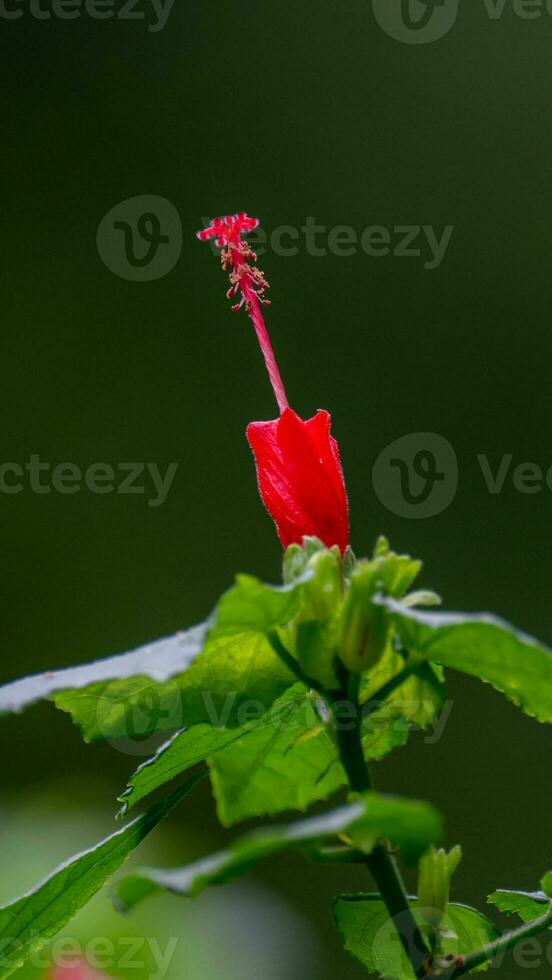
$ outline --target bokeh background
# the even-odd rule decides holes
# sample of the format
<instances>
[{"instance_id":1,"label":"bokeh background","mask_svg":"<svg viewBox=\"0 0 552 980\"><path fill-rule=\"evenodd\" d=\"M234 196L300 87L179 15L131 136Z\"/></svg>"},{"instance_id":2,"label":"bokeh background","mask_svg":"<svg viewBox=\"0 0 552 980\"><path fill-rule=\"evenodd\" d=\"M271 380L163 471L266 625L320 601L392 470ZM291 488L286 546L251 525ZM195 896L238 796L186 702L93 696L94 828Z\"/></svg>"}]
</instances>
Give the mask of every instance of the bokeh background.
<instances>
[{"instance_id":1,"label":"bokeh background","mask_svg":"<svg viewBox=\"0 0 552 980\"><path fill-rule=\"evenodd\" d=\"M277 580L281 555L278 542L259 501L244 429L249 420L274 417L274 403L246 316L230 315L218 262L192 235L204 217L241 209L260 216L268 233L282 224L300 228L309 216L325 227L455 226L441 267L427 271L421 257L314 256L303 245L293 258L267 251L261 263L273 287L269 323L291 402L305 417L321 406L331 411L347 477L355 551L366 553L380 532L425 562L423 583L440 591L450 609L490 609L552 644L550 606L552 490L520 494L509 476L500 495L488 493L476 456L485 452L496 469L505 453L548 469L552 464L549 286L552 190L545 159L551 147L552 16L521 20L507 0L502 16L491 18L483 0L461 0L457 21L446 37L421 47L395 41L380 28L369 1L177 0L163 31L149 32L144 20L36 19L24 3L19 20L0 19L3 73L2 320L0 462L26 463L32 453L49 463L178 462L178 473L165 504L153 509L146 495L32 493L2 494L2 679L119 652L201 620L239 569ZM494 887L533 888L552 862L549 828L551 732L522 715L490 688L450 673L452 710L442 739L429 746L420 735L375 769L379 787L432 800L446 815L447 841L465 846L454 895L481 907ZM325 980L338 974L360 979L364 970L344 953L328 912L332 894L367 887L362 871L333 870L323 875L292 856L279 856L229 892L214 891L192 903L160 898L134 919L119 920L104 892L67 932L73 936L180 936L168 980ZM116 797L137 760L108 745L84 746L66 716L42 705L17 719L2 719L1 900L23 891L57 862L112 830ZM447 510L423 521L389 512L373 490L371 465L391 440L419 431L437 432L451 442L459 463L459 490ZM181 256L172 271L153 282L130 282L101 262L95 236L103 216L119 202L144 194L166 197L180 214L184 234ZM134 860L186 861L224 843L231 835L218 828L206 785L174 814ZM152 964L139 970L112 973L152 980ZM504 975L517 980L526 970L509 959ZM550 963L532 968L534 980L550 975Z\"/></svg>"}]
</instances>

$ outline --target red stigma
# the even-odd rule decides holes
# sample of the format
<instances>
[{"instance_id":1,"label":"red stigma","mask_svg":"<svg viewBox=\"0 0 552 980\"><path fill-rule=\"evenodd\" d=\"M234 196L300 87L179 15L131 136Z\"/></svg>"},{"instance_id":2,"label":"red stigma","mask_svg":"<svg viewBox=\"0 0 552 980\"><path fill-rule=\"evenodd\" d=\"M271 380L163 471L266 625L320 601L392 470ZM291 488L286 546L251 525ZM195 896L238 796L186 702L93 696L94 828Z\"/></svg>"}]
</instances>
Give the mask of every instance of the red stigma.
<instances>
[{"instance_id":1,"label":"red stigma","mask_svg":"<svg viewBox=\"0 0 552 980\"><path fill-rule=\"evenodd\" d=\"M216 244L221 250L221 263L224 271L228 273L230 285L226 295L230 299L240 296L239 301L232 304L232 312L245 307L255 329L280 412L284 411L288 406L287 398L261 311L260 305L270 305L264 294L269 286L261 270L256 266L257 256L241 236L249 233L259 226L259 219L252 218L244 212L239 213L214 219L207 228L197 232L197 236L202 242L213 238Z\"/></svg>"}]
</instances>

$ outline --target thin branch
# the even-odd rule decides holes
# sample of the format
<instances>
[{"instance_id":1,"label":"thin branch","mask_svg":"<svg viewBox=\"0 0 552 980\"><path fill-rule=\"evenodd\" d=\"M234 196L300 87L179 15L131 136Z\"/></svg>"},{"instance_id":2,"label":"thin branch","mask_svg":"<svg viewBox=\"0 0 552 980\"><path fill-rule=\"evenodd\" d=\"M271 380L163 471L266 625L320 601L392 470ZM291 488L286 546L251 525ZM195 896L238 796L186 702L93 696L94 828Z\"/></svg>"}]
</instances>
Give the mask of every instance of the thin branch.
<instances>
[{"instance_id":1,"label":"thin branch","mask_svg":"<svg viewBox=\"0 0 552 980\"><path fill-rule=\"evenodd\" d=\"M320 682L315 679L308 676L302 669L299 663L286 648L279 637L277 630L274 629L267 632L267 637L274 651L287 668L308 688L314 690L323 697L327 698L328 693Z\"/></svg>"},{"instance_id":2,"label":"thin branch","mask_svg":"<svg viewBox=\"0 0 552 980\"><path fill-rule=\"evenodd\" d=\"M454 980L483 965L491 962L498 956L505 953L521 942L536 935L552 926L552 902L546 913L541 917L528 923L516 930L506 932L496 940L478 950L467 955L448 972L442 975L442 980Z\"/></svg>"},{"instance_id":3,"label":"thin branch","mask_svg":"<svg viewBox=\"0 0 552 980\"><path fill-rule=\"evenodd\" d=\"M366 856L365 862L373 877L395 927L402 945L417 979L427 976L431 954L419 929L409 904L404 886L396 863L384 844L378 844L370 854ZM361 725L358 719L353 726L349 715L346 725L340 724L340 698L332 698L332 705L336 726L337 739L342 763L353 791L362 793L370 790L371 783L363 753Z\"/></svg>"},{"instance_id":4,"label":"thin branch","mask_svg":"<svg viewBox=\"0 0 552 980\"><path fill-rule=\"evenodd\" d=\"M427 665L418 663L414 660L406 663L403 669L395 675L370 697L369 701L365 702L362 706L364 718L367 717L381 706L381 703L385 701L404 683L412 676L423 673L423 668Z\"/></svg>"}]
</instances>

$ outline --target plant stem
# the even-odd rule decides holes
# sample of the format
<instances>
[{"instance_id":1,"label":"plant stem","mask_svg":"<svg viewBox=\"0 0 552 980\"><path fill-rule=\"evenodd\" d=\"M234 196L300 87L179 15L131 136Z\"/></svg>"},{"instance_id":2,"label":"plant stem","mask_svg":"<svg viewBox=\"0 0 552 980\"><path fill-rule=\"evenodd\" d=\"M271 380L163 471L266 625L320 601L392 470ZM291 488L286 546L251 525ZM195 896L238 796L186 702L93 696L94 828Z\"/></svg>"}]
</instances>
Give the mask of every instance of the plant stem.
<instances>
[{"instance_id":1,"label":"plant stem","mask_svg":"<svg viewBox=\"0 0 552 980\"><path fill-rule=\"evenodd\" d=\"M413 675L418 675L423 677L427 669L427 664L418 662L411 660L406 663L402 670L395 675L373 694L370 698L362 707L363 718L365 718L381 707L382 702L386 701L394 691Z\"/></svg>"},{"instance_id":2,"label":"plant stem","mask_svg":"<svg viewBox=\"0 0 552 980\"><path fill-rule=\"evenodd\" d=\"M329 700L335 720L337 741L341 760L352 790L361 793L371 790L371 783L362 748L362 713L365 717L375 710L409 677L419 669L420 665L410 663L376 692L362 712L358 700L358 691L360 679L357 675L349 674L347 680L348 691L326 692L322 685L305 674L297 661L284 646L276 630L268 632L269 642L280 659L297 678ZM409 905L404 886L395 860L388 852L384 844L379 844L363 859L374 879L396 929L415 976L420 979L427 975L431 954L421 934ZM353 720L350 715L349 710L352 702L355 709ZM341 710L346 714L341 719Z\"/></svg>"},{"instance_id":3,"label":"plant stem","mask_svg":"<svg viewBox=\"0 0 552 980\"><path fill-rule=\"evenodd\" d=\"M443 974L442 980L454 980L483 965L490 962L498 956L505 953L523 940L530 938L552 926L552 902L546 913L541 917L517 929L505 933L496 940L478 950L467 955L447 973Z\"/></svg>"},{"instance_id":4,"label":"plant stem","mask_svg":"<svg viewBox=\"0 0 552 980\"><path fill-rule=\"evenodd\" d=\"M419 930L409 905L405 890L395 860L388 852L385 844L378 844L370 854L366 856L365 862L374 879L396 929L415 976L419 978L426 976L429 966L431 955ZM361 722L358 710L356 718L352 720L349 713L346 718L340 719L340 702L333 698L332 705L336 726L337 739L341 760L352 790L361 793L371 790L371 783L364 757L361 738Z\"/></svg>"},{"instance_id":5,"label":"plant stem","mask_svg":"<svg viewBox=\"0 0 552 980\"><path fill-rule=\"evenodd\" d=\"M426 664L407 663L402 670L388 681L361 707L358 701L359 677L351 674L346 675L346 690L329 692L318 682L304 673L299 663L289 652L281 641L277 631L273 630L267 636L275 652L288 669L303 683L329 700L336 725L336 735L341 761L352 790L359 793L371 791L371 782L364 756L362 744L362 716L367 717L413 674L421 673L428 668ZM373 877L416 977L422 979L430 974L432 955L420 932L409 904L405 889L395 860L388 852L384 844L379 844L363 860ZM456 980L508 951L520 942L536 935L552 926L552 901L549 908L543 916L517 929L505 933L493 942L461 958L446 972L441 975L441 980ZM348 849L336 848L315 856L322 861L343 861ZM351 703L355 706L354 719L350 714ZM359 860L352 853L348 860Z\"/></svg>"},{"instance_id":6,"label":"plant stem","mask_svg":"<svg viewBox=\"0 0 552 980\"><path fill-rule=\"evenodd\" d=\"M327 693L322 684L304 673L299 663L286 648L279 637L277 630L274 629L267 632L267 637L274 651L285 666L306 686L314 690L322 696L327 698Z\"/></svg>"},{"instance_id":7,"label":"plant stem","mask_svg":"<svg viewBox=\"0 0 552 980\"><path fill-rule=\"evenodd\" d=\"M319 681L306 675L299 663L286 648L279 637L276 629L268 631L267 637L274 651L287 668L306 686L314 690L325 698L339 699L341 692L328 692ZM363 705L363 714L365 718L378 709L387 698L410 677L415 674L422 674L427 669L427 664L412 661L406 663L403 669L396 674L371 696L369 702Z\"/></svg>"}]
</instances>

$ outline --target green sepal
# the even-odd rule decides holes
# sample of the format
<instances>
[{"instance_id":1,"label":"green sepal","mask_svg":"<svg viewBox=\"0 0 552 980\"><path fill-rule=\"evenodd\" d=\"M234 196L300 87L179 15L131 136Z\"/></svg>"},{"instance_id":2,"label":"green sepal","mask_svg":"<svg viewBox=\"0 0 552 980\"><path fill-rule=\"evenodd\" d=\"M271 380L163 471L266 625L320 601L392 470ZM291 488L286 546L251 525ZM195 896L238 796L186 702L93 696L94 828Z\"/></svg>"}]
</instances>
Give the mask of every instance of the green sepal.
<instances>
[{"instance_id":1,"label":"green sepal","mask_svg":"<svg viewBox=\"0 0 552 980\"><path fill-rule=\"evenodd\" d=\"M283 562L283 579L284 585L291 585L303 577L310 559L315 555L326 550L326 547L321 540L313 536L304 536L302 545L297 544L293 544L288 547L284 553Z\"/></svg>"}]
</instances>

